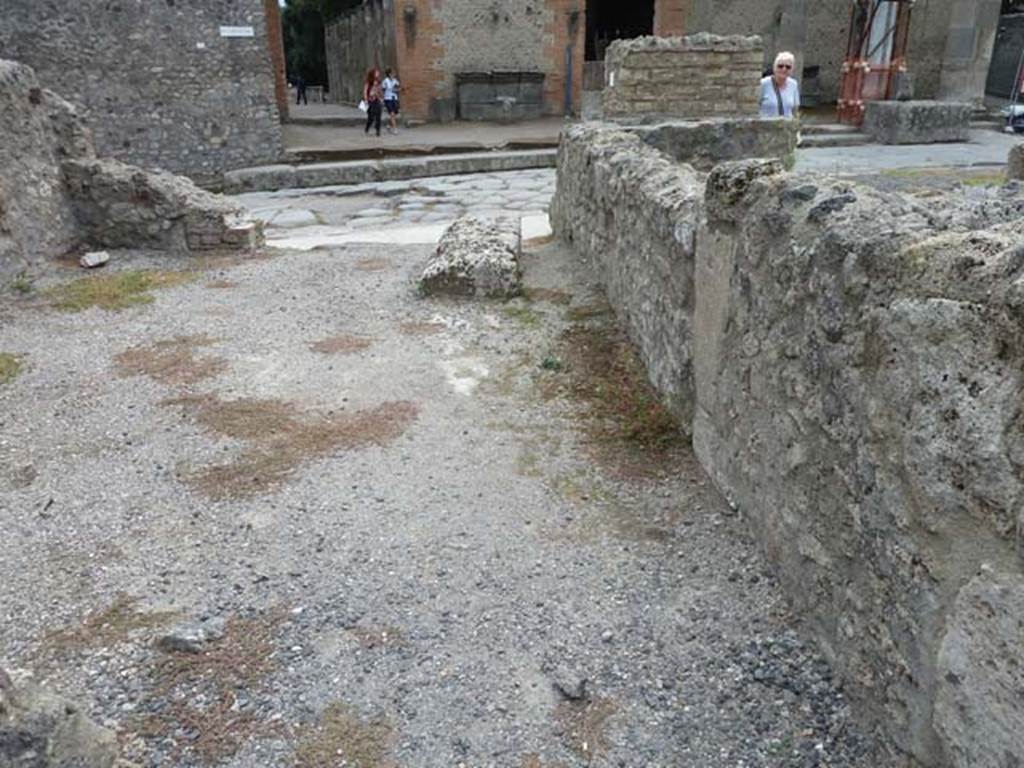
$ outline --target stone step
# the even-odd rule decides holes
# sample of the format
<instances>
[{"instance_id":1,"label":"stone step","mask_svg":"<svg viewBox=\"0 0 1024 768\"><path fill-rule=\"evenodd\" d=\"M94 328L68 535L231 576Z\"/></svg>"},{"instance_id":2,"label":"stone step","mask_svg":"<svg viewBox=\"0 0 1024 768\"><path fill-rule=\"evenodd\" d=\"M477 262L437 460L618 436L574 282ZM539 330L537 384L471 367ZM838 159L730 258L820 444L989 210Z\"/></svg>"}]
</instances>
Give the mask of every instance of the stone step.
<instances>
[{"instance_id":1,"label":"stone step","mask_svg":"<svg viewBox=\"0 0 1024 768\"><path fill-rule=\"evenodd\" d=\"M835 135L856 134L860 133L859 127L836 123L805 123L801 122L800 129L802 135L806 137L812 135Z\"/></svg>"},{"instance_id":2,"label":"stone step","mask_svg":"<svg viewBox=\"0 0 1024 768\"><path fill-rule=\"evenodd\" d=\"M557 149L558 145L557 137L550 139L526 139L510 141L500 145L489 145L482 142L466 142L455 144L429 144L417 145L413 144L337 149L328 149L313 147L299 147L288 150L284 155L288 164L300 164L338 162L362 160L457 155L491 152L509 152Z\"/></svg>"},{"instance_id":3,"label":"stone step","mask_svg":"<svg viewBox=\"0 0 1024 768\"><path fill-rule=\"evenodd\" d=\"M802 133L799 149L847 147L865 145L871 143L870 137L859 131L845 132L833 134L816 134L806 135Z\"/></svg>"},{"instance_id":4,"label":"stone step","mask_svg":"<svg viewBox=\"0 0 1024 768\"><path fill-rule=\"evenodd\" d=\"M392 181L423 177L555 167L557 154L554 148L532 151L498 152L479 152L449 155L340 162L297 164L283 164L237 169L224 173L222 191L230 194L234 193Z\"/></svg>"}]
</instances>

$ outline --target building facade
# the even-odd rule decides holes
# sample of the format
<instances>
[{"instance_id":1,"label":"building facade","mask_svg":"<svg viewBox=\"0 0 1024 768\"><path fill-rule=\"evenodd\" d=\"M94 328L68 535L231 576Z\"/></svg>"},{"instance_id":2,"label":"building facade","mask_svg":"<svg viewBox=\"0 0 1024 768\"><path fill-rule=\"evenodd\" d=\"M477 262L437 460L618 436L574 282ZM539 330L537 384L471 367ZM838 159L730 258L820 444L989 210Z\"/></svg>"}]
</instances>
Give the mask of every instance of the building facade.
<instances>
[{"instance_id":1,"label":"building facade","mask_svg":"<svg viewBox=\"0 0 1024 768\"><path fill-rule=\"evenodd\" d=\"M364 0L362 5L327 27L327 48L331 92L341 101L358 102L366 70L372 66L397 68L404 87L403 108L409 117L443 121L460 115L460 83L484 72L543 74L541 114L578 113L584 88L600 88L603 52L611 40L648 34L671 36L707 31L719 35L760 35L764 41L766 69L777 50L793 50L808 87L825 104L836 101L853 5L863 0L637 0L627 3L605 0ZM911 21L908 57L915 97L982 101L1002 0L916 0Z\"/></svg>"},{"instance_id":2,"label":"building facade","mask_svg":"<svg viewBox=\"0 0 1024 768\"><path fill-rule=\"evenodd\" d=\"M3 0L0 16L0 50L2 56L32 66L42 85L81 107L94 132L98 154L150 168L160 168L193 176L197 181L215 183L225 169L277 161L282 155L281 118L287 103L284 80L284 62L277 0L226 0L138 2L90 0L62 3L41 3L34 0Z\"/></svg>"}]
</instances>

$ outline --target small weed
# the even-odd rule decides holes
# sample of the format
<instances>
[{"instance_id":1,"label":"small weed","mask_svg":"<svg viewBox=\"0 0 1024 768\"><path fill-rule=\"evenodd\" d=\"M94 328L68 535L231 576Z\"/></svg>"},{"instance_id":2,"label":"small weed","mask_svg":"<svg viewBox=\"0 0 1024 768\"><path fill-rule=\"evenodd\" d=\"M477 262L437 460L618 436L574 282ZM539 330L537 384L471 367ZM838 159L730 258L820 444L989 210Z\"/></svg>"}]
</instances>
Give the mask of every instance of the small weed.
<instances>
[{"instance_id":1,"label":"small weed","mask_svg":"<svg viewBox=\"0 0 1024 768\"><path fill-rule=\"evenodd\" d=\"M555 718L563 731L569 747L588 762L601 755L608 748L607 735L608 722L617 709L608 699L595 699L582 702L566 701L559 704L555 710Z\"/></svg>"},{"instance_id":2,"label":"small weed","mask_svg":"<svg viewBox=\"0 0 1024 768\"><path fill-rule=\"evenodd\" d=\"M147 304L153 301L152 291L162 288L174 287L195 279L197 273L176 271L127 271L118 273L85 277L54 288L48 292L55 307L64 311L77 312L93 307L111 311L121 310L129 307Z\"/></svg>"},{"instance_id":3,"label":"small weed","mask_svg":"<svg viewBox=\"0 0 1024 768\"><path fill-rule=\"evenodd\" d=\"M141 611L136 608L139 599L121 593L108 608L87 614L78 626L58 630L44 637L40 649L43 656L61 656L69 652L101 646L110 646L126 641L134 631L162 627L179 617L179 613L175 611Z\"/></svg>"},{"instance_id":4,"label":"small weed","mask_svg":"<svg viewBox=\"0 0 1024 768\"><path fill-rule=\"evenodd\" d=\"M8 353L0 353L0 386L8 384L14 380L19 374L22 368L19 356Z\"/></svg>"},{"instance_id":5,"label":"small weed","mask_svg":"<svg viewBox=\"0 0 1024 768\"><path fill-rule=\"evenodd\" d=\"M517 306L505 307L504 312L506 316L518 322L529 329L538 326L540 321L539 317L534 311L527 307Z\"/></svg>"},{"instance_id":6,"label":"small weed","mask_svg":"<svg viewBox=\"0 0 1024 768\"><path fill-rule=\"evenodd\" d=\"M219 358L197 359L194 354L195 348L212 345L213 340L203 335L196 335L157 342L147 347L134 348L118 354L114 359L121 376L147 375L157 381L166 384L190 385L217 375L228 368L227 361Z\"/></svg>"},{"instance_id":7,"label":"small weed","mask_svg":"<svg viewBox=\"0 0 1024 768\"><path fill-rule=\"evenodd\" d=\"M23 295L31 293L34 286L34 281L25 272L21 272L10 281L9 286L12 291Z\"/></svg>"},{"instance_id":8,"label":"small weed","mask_svg":"<svg viewBox=\"0 0 1024 768\"><path fill-rule=\"evenodd\" d=\"M295 765L299 768L334 768L338 766L351 766L355 768L389 768L395 765L387 756L393 740L393 728L387 720L380 718L365 722L352 707L336 701L325 709L317 726L311 727L304 733L295 751Z\"/></svg>"},{"instance_id":9,"label":"small weed","mask_svg":"<svg viewBox=\"0 0 1024 768\"><path fill-rule=\"evenodd\" d=\"M342 334L310 343L309 348L313 351L325 355L354 353L368 348L372 343L372 339L350 335Z\"/></svg>"},{"instance_id":10,"label":"small weed","mask_svg":"<svg viewBox=\"0 0 1024 768\"><path fill-rule=\"evenodd\" d=\"M549 355L543 359L540 365L541 369L553 372L559 372L563 370L564 366L562 362L557 356Z\"/></svg>"}]
</instances>

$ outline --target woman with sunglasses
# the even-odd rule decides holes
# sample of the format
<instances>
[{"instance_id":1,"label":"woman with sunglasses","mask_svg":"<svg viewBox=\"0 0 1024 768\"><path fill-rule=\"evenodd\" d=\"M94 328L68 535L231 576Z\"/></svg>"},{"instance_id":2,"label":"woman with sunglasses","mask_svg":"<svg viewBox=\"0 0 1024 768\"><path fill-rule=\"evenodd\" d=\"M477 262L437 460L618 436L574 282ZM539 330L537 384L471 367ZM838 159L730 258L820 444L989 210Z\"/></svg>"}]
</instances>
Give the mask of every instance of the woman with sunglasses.
<instances>
[{"instance_id":1,"label":"woman with sunglasses","mask_svg":"<svg viewBox=\"0 0 1024 768\"><path fill-rule=\"evenodd\" d=\"M789 52L781 52L776 56L772 74L763 78L760 87L760 117L765 118L792 118L797 116L800 104L798 82L791 76L795 62L795 56Z\"/></svg>"}]
</instances>

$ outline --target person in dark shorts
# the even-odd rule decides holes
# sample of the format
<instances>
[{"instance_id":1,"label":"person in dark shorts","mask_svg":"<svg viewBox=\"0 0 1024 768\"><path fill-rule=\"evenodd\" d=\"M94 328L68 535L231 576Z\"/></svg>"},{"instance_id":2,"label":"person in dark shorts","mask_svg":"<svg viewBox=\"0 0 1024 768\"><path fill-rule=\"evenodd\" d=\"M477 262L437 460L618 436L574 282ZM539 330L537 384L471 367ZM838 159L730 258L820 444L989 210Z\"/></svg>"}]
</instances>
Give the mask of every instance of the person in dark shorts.
<instances>
[{"instance_id":1,"label":"person in dark shorts","mask_svg":"<svg viewBox=\"0 0 1024 768\"><path fill-rule=\"evenodd\" d=\"M381 83L381 75L378 69L372 68L367 73L363 91L363 100L367 106L367 120L364 132L368 133L372 124L375 128L378 138L381 132L381 120L383 105L383 91Z\"/></svg>"},{"instance_id":2,"label":"person in dark shorts","mask_svg":"<svg viewBox=\"0 0 1024 768\"><path fill-rule=\"evenodd\" d=\"M307 83L302 75L298 75L294 81L296 89L296 105L302 103L308 105L307 90Z\"/></svg>"},{"instance_id":3,"label":"person in dark shorts","mask_svg":"<svg viewBox=\"0 0 1024 768\"><path fill-rule=\"evenodd\" d=\"M388 131L393 134L397 133L397 117L400 111L399 98L400 85L399 81L390 68L385 70L385 77L382 84L384 104L387 111L389 124Z\"/></svg>"}]
</instances>

